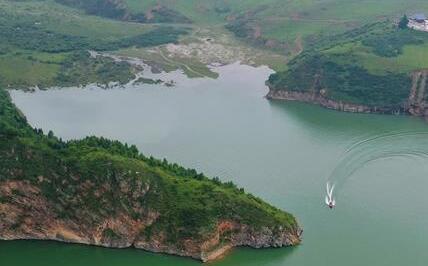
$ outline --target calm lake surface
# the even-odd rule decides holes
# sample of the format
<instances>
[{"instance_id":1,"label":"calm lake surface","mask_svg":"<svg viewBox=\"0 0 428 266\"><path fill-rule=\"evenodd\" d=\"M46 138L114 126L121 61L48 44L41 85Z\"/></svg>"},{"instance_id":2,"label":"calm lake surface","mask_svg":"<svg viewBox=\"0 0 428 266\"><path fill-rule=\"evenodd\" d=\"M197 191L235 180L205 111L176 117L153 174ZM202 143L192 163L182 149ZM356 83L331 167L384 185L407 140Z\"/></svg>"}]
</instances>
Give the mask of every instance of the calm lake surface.
<instances>
[{"instance_id":1,"label":"calm lake surface","mask_svg":"<svg viewBox=\"0 0 428 266\"><path fill-rule=\"evenodd\" d=\"M171 89L160 85L143 85L104 90L95 87L83 89L75 88L27 93L12 91L13 100L24 113L33 126L53 131L64 139L80 138L89 135L103 136L137 145L144 154L151 155L197 169L209 175L232 181L274 205L292 213L297 217L304 230L302 245L292 248L257 250L246 248L235 249L226 259L210 264L215 266L238 265L288 265L348 265L386 265L428 265L428 160L425 154L428 150L428 124L418 118L344 113L323 109L316 106L290 102L270 102L263 97L268 92L264 82L272 71L265 67L257 68L234 64L214 69L221 74L218 79L189 79L178 72L150 75L176 81L177 85ZM123 266L146 265L200 265L194 260L129 249L119 250L37 241L2 241L0 245L0 260L2 265L119 265ZM330 210L324 205L325 185L329 179L336 183L337 208Z\"/></svg>"}]
</instances>

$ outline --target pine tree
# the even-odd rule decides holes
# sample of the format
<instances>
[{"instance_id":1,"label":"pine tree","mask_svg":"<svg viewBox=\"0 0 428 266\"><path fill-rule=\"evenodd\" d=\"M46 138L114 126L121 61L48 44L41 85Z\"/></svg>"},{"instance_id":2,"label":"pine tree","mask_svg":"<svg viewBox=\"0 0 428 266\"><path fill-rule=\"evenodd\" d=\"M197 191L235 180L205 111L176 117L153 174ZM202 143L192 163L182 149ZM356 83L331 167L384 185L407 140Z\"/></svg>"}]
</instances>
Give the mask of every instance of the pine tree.
<instances>
[{"instance_id":1,"label":"pine tree","mask_svg":"<svg viewBox=\"0 0 428 266\"><path fill-rule=\"evenodd\" d=\"M406 29L408 25L409 21L408 17L405 14L401 19L398 25L399 28L402 29Z\"/></svg>"}]
</instances>

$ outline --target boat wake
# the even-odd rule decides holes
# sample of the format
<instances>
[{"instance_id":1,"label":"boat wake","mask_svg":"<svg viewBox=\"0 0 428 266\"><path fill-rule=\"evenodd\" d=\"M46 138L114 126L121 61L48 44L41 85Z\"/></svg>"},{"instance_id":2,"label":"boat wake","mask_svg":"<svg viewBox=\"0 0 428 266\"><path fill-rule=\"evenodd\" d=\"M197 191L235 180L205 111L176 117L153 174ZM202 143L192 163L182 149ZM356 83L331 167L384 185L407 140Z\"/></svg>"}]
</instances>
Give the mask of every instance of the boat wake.
<instances>
[{"instance_id":1,"label":"boat wake","mask_svg":"<svg viewBox=\"0 0 428 266\"><path fill-rule=\"evenodd\" d=\"M344 153L342 158L333 170L327 180L327 199L330 194L332 197L333 189L340 190L352 176L356 172L368 164L383 159L401 158L407 160L428 159L428 132L391 132L393 133L382 134L354 142Z\"/></svg>"},{"instance_id":2,"label":"boat wake","mask_svg":"<svg viewBox=\"0 0 428 266\"><path fill-rule=\"evenodd\" d=\"M328 207L332 209L333 208L335 207L336 203L336 202L333 196L333 193L335 186L334 184L330 186L330 183L327 183L326 186L326 190L327 194L325 198L325 202Z\"/></svg>"}]
</instances>

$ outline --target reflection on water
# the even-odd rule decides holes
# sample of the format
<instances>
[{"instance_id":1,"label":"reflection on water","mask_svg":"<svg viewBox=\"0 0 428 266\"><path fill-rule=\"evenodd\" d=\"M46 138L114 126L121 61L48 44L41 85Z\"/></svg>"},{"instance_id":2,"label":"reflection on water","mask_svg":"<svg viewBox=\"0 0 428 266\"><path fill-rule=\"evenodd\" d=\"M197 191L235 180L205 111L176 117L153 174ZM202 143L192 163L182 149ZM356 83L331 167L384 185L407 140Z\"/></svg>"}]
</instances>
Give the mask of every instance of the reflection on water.
<instances>
[{"instance_id":1,"label":"reflection on water","mask_svg":"<svg viewBox=\"0 0 428 266\"><path fill-rule=\"evenodd\" d=\"M272 71L266 67L256 68L235 64L214 69L221 75L218 79L189 79L178 72L170 74L154 74L153 78L174 79L178 84L173 88L155 85L128 86L122 89L74 88L29 94L16 91L11 92L14 101L27 116L32 125L53 131L65 139L78 138L88 135L100 135L136 144L145 154L168 159L188 167L196 168L210 175L233 181L273 204L296 215L304 229L303 244L297 248L271 249L260 251L249 249L238 249L216 265L423 265L428 259L426 248L428 214L426 210L428 179L427 161L419 157L394 156L363 165L360 160L347 160L347 156L356 157L377 154L393 143L394 151L413 151L426 145L425 137L407 137L400 140L370 141L364 145L357 144L393 132L428 132L427 124L417 118L341 113L311 105L292 102L270 102L263 97L268 92L264 82ZM76 246L73 252L83 256L66 256L68 264L106 265L139 265L144 262L148 265L195 265L195 261L168 256L153 255L145 252L128 250L110 250ZM0 242L0 253L7 250L1 257L12 264L17 259L15 255L24 250L32 261L42 260L44 253L56 254L43 265L56 265L64 245L29 242ZM337 168L355 169L340 190L340 199L332 212L324 206L325 184L332 172ZM338 180L344 175L339 170ZM41 254L32 250L44 250Z\"/></svg>"}]
</instances>

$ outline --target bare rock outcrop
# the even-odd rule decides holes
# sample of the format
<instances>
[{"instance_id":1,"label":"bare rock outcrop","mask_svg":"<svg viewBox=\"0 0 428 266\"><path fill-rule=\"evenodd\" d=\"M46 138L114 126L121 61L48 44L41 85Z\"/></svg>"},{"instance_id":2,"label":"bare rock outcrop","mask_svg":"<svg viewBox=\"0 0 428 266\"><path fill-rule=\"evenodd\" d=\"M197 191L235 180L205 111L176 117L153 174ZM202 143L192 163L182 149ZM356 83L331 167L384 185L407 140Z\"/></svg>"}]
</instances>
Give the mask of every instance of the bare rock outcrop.
<instances>
[{"instance_id":1,"label":"bare rock outcrop","mask_svg":"<svg viewBox=\"0 0 428 266\"><path fill-rule=\"evenodd\" d=\"M324 96L323 91L317 92L296 91L278 90L270 90L266 97L271 100L280 100L297 101L317 104L329 109L332 109L340 111L358 113L375 113L394 114L398 114L404 110L400 108L380 107L373 107L339 101L335 101Z\"/></svg>"},{"instance_id":2,"label":"bare rock outcrop","mask_svg":"<svg viewBox=\"0 0 428 266\"><path fill-rule=\"evenodd\" d=\"M111 214L106 216L89 218L83 211L81 219L74 217L58 217L51 202L43 196L39 187L27 181L6 181L0 183L0 239L5 240L25 239L52 240L70 243L75 243L115 248L122 248L133 247L153 252L170 254L189 257L205 262L214 260L223 256L232 248L238 246L247 246L255 248L276 247L290 246L299 244L302 232L300 228L291 229L279 227L271 228L267 227L255 228L250 225L242 224L231 221L219 221L215 229L199 239L190 238L182 240L179 244L170 242L163 232L152 235L144 234L144 229L156 223L160 214L154 210L141 208L139 218L124 212ZM119 184L123 192L127 192L127 184Z\"/></svg>"}]
</instances>

